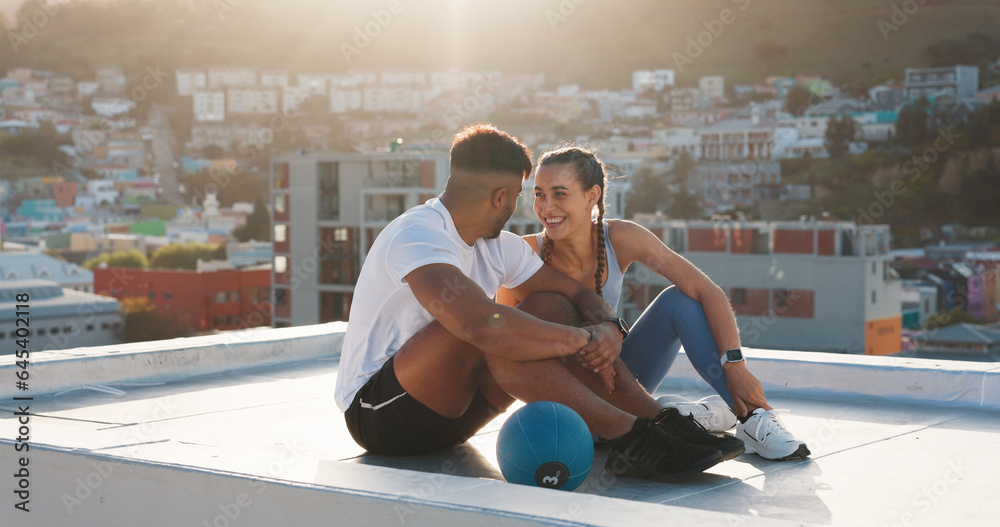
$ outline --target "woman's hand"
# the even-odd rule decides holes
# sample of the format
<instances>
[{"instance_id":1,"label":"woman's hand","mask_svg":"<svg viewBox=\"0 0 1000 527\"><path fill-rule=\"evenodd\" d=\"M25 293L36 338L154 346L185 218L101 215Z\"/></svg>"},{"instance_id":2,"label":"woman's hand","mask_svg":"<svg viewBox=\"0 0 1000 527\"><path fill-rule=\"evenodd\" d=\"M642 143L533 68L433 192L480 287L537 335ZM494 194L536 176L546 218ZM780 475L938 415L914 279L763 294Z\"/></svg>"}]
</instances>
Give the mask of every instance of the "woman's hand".
<instances>
[{"instance_id":1,"label":"woman's hand","mask_svg":"<svg viewBox=\"0 0 1000 527\"><path fill-rule=\"evenodd\" d=\"M766 400L763 388L760 382L748 369L744 360L740 362L726 363L723 368L729 390L734 399L734 405L733 409L737 416L744 417L751 411L757 408L771 409Z\"/></svg>"}]
</instances>

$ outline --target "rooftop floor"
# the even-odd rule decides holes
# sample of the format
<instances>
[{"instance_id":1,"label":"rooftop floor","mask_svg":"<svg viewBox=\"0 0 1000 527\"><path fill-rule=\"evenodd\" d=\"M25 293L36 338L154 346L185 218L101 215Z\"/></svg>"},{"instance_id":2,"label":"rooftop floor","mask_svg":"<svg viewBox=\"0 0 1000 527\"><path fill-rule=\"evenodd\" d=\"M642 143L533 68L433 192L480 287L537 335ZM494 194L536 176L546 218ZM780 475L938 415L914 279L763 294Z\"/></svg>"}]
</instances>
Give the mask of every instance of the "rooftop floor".
<instances>
[{"instance_id":1,"label":"rooftop floor","mask_svg":"<svg viewBox=\"0 0 1000 527\"><path fill-rule=\"evenodd\" d=\"M495 442L502 415L464 445L451 451L400 459L368 455L352 441L332 397L338 363L336 354L309 352L308 341L287 355L206 375L157 377L128 366L117 381L58 394L36 395L30 403L30 452L14 452L19 425L13 416L19 403L8 393L0 398L0 463L9 474L17 471L16 458L30 458L30 512L13 511L11 490L0 492L4 518L17 518L15 525L338 525L499 525L613 525L662 523L872 525L995 524L995 513L983 501L999 490L1000 456L989 454L1000 433L1000 412L957 403L931 404L825 390L770 390L772 405L791 410L783 421L814 453L809 461L775 462L745 454L680 483L668 484L613 477L602 470L606 450L598 447L590 477L577 491L567 492L506 484L496 467ZM127 346L117 349L39 358L38 375L47 374L50 383L63 374L86 371L84 360L115 370L111 355L132 353ZM259 331L237 343L209 341L209 350L257 346L269 338L303 334L301 329ZM659 391L699 397L707 394L682 367ZM169 341L157 351L140 349L139 356L182 355L196 339ZM966 390L984 391L993 376L959 375ZM911 386L931 386L919 361L909 360ZM813 353L803 366L817 372L844 359L837 355L824 363ZM0 361L0 377L11 384L9 369ZM759 352L761 369L771 372L765 352ZM16 490L17 478L4 478L9 489ZM82 374L76 385L91 382ZM298 336L273 340L297 342ZM322 340L324 331L310 330ZM146 360L162 369L162 361Z\"/></svg>"}]
</instances>

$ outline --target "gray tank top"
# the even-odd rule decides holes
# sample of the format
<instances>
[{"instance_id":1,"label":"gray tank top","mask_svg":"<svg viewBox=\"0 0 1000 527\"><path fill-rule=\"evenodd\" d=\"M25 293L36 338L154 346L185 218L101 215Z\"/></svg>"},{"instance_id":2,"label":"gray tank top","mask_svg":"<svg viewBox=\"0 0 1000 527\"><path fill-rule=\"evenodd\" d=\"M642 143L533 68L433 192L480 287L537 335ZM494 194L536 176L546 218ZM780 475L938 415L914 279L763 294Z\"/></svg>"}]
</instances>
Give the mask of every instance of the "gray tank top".
<instances>
[{"instance_id":1,"label":"gray tank top","mask_svg":"<svg viewBox=\"0 0 1000 527\"><path fill-rule=\"evenodd\" d=\"M602 296L613 308L617 312L620 299L623 279L623 275L610 240L608 223L605 221L604 225L605 243L608 270L606 280L602 288ZM535 236L536 247L540 254L543 241L543 234L538 232ZM585 284L590 286L593 284Z\"/></svg>"}]
</instances>

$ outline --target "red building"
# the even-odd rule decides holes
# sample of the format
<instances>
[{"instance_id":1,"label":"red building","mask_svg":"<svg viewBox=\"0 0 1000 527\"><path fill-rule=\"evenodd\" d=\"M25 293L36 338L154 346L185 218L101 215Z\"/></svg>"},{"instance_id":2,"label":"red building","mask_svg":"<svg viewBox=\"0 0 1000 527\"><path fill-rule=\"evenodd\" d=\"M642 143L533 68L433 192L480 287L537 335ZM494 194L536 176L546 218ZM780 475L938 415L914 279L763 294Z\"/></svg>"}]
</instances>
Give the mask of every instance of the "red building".
<instances>
[{"instance_id":1,"label":"red building","mask_svg":"<svg viewBox=\"0 0 1000 527\"><path fill-rule=\"evenodd\" d=\"M94 291L99 294L114 297L120 300L127 298L147 298L161 313L174 315L178 321L191 327L197 332L217 330L232 330L271 325L271 271L269 266L244 269L227 269L203 272L183 270L145 269L94 269Z\"/></svg>"}]
</instances>

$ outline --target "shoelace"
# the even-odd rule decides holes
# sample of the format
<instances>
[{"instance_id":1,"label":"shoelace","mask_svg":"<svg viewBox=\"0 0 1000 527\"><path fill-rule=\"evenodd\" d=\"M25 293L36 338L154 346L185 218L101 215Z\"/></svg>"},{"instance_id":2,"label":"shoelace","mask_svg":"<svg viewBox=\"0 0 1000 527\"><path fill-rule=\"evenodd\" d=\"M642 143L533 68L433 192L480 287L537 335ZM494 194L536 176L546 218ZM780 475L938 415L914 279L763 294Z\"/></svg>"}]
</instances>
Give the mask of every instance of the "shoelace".
<instances>
[{"instance_id":1,"label":"shoelace","mask_svg":"<svg viewBox=\"0 0 1000 527\"><path fill-rule=\"evenodd\" d=\"M675 438L659 427L651 424L647 432L636 443L636 451L629 452L640 462L656 465L665 458L676 459L679 455L679 449Z\"/></svg>"},{"instance_id":2,"label":"shoelace","mask_svg":"<svg viewBox=\"0 0 1000 527\"><path fill-rule=\"evenodd\" d=\"M684 414L678 412L670 422L658 421L667 431L684 439L696 437L708 432L692 415Z\"/></svg>"},{"instance_id":3,"label":"shoelace","mask_svg":"<svg viewBox=\"0 0 1000 527\"><path fill-rule=\"evenodd\" d=\"M764 415L759 419L754 435L757 440L761 440L772 430L779 432L783 432L787 433L785 427L777 414L787 414L790 412L785 409L772 409L764 411ZM762 436L762 428L764 433Z\"/></svg>"}]
</instances>

